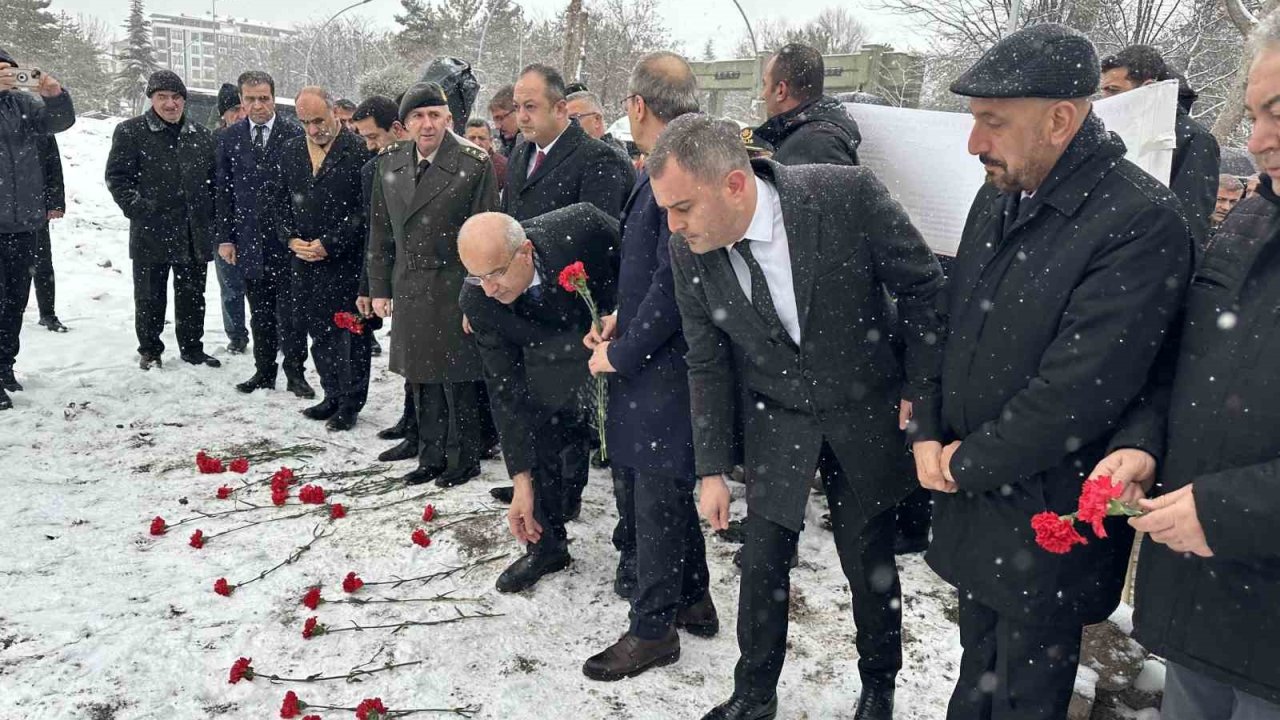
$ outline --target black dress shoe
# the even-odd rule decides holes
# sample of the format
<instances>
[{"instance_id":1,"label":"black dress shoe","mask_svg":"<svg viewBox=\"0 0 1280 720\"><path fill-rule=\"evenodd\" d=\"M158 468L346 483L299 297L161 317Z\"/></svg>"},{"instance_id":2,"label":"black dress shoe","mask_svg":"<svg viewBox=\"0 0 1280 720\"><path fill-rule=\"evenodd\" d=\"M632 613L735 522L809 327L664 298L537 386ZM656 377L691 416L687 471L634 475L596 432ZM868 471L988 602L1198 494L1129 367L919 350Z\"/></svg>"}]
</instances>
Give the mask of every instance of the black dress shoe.
<instances>
[{"instance_id":1,"label":"black dress shoe","mask_svg":"<svg viewBox=\"0 0 1280 720\"><path fill-rule=\"evenodd\" d=\"M19 392L24 390L23 386L17 380L11 368L0 371L0 388L8 392Z\"/></svg>"},{"instance_id":2,"label":"black dress shoe","mask_svg":"<svg viewBox=\"0 0 1280 720\"><path fill-rule=\"evenodd\" d=\"M613 587L615 594L624 599L631 599L637 586L636 564L634 555L621 557L616 571Z\"/></svg>"},{"instance_id":3,"label":"black dress shoe","mask_svg":"<svg viewBox=\"0 0 1280 720\"><path fill-rule=\"evenodd\" d=\"M740 547L733 555L733 564L740 569L742 566L742 555L743 551ZM793 555L789 563L789 567L793 569L798 566L798 549Z\"/></svg>"},{"instance_id":4,"label":"black dress shoe","mask_svg":"<svg viewBox=\"0 0 1280 720\"><path fill-rule=\"evenodd\" d=\"M353 409L347 408L340 408L337 412L329 418L326 424L326 428L331 431L347 431L352 429L357 424L358 412Z\"/></svg>"},{"instance_id":5,"label":"black dress shoe","mask_svg":"<svg viewBox=\"0 0 1280 720\"><path fill-rule=\"evenodd\" d=\"M435 484L440 487L445 488L454 487L465 483L474 478L479 476L481 471L479 465L476 465L459 469L455 468L447 470L435 480Z\"/></svg>"},{"instance_id":6,"label":"black dress shoe","mask_svg":"<svg viewBox=\"0 0 1280 720\"><path fill-rule=\"evenodd\" d=\"M276 385L276 377L274 373L269 375L259 371L254 374L250 379L236 385L236 389L243 393L251 393L259 389L274 389Z\"/></svg>"},{"instance_id":7,"label":"black dress shoe","mask_svg":"<svg viewBox=\"0 0 1280 720\"><path fill-rule=\"evenodd\" d=\"M735 695L703 716L702 720L773 720L777 713L777 700L775 695L766 701L762 701L746 695Z\"/></svg>"},{"instance_id":8,"label":"black dress shoe","mask_svg":"<svg viewBox=\"0 0 1280 720\"><path fill-rule=\"evenodd\" d=\"M50 332L66 333L69 329L60 321L56 315L50 315L46 316L42 316L39 321L39 325L46 327Z\"/></svg>"},{"instance_id":9,"label":"black dress shoe","mask_svg":"<svg viewBox=\"0 0 1280 720\"><path fill-rule=\"evenodd\" d=\"M433 466L429 467L419 467L400 478L408 485L416 485L428 483L437 479L445 472L447 468L440 466Z\"/></svg>"},{"instance_id":10,"label":"black dress shoe","mask_svg":"<svg viewBox=\"0 0 1280 720\"><path fill-rule=\"evenodd\" d=\"M221 366L221 362L215 358L203 352L198 353L184 354L180 358L185 362L194 365L204 365L209 367L216 368Z\"/></svg>"},{"instance_id":11,"label":"black dress shoe","mask_svg":"<svg viewBox=\"0 0 1280 720\"><path fill-rule=\"evenodd\" d=\"M315 396L315 391L301 374L289 374L287 377L287 390L299 398L308 399L313 399Z\"/></svg>"},{"instance_id":12,"label":"black dress shoe","mask_svg":"<svg viewBox=\"0 0 1280 720\"><path fill-rule=\"evenodd\" d=\"M894 703L895 676L891 675L864 675L861 676L863 685L853 720L892 720Z\"/></svg>"},{"instance_id":13,"label":"black dress shoe","mask_svg":"<svg viewBox=\"0 0 1280 720\"><path fill-rule=\"evenodd\" d=\"M496 587L500 592L507 593L520 592L534 586L543 576L566 569L572 560L565 548L558 551L530 551L506 568L497 580Z\"/></svg>"},{"instance_id":14,"label":"black dress shoe","mask_svg":"<svg viewBox=\"0 0 1280 720\"><path fill-rule=\"evenodd\" d=\"M492 497L501 503L510 505L513 500L514 494L514 490L513 486L503 486L492 488L489 492Z\"/></svg>"},{"instance_id":15,"label":"black dress shoe","mask_svg":"<svg viewBox=\"0 0 1280 720\"><path fill-rule=\"evenodd\" d=\"M243 354L246 352L248 345L248 339L236 339L238 340L233 340L228 344L227 349L230 354L237 355Z\"/></svg>"},{"instance_id":16,"label":"black dress shoe","mask_svg":"<svg viewBox=\"0 0 1280 720\"><path fill-rule=\"evenodd\" d=\"M11 409L13 406L12 401L7 392L0 387L0 410L4 410Z\"/></svg>"},{"instance_id":17,"label":"black dress shoe","mask_svg":"<svg viewBox=\"0 0 1280 720\"><path fill-rule=\"evenodd\" d=\"M614 681L639 675L649 669L670 665L680 659L680 643L678 633L670 627L667 636L657 640L642 639L629 632L625 634L614 644L600 653L591 657L584 663L583 672L590 679L600 681Z\"/></svg>"},{"instance_id":18,"label":"black dress shoe","mask_svg":"<svg viewBox=\"0 0 1280 720\"><path fill-rule=\"evenodd\" d=\"M683 607L678 610L674 626L696 636L707 638L713 637L718 633L719 627L718 615L709 591L704 597L692 606Z\"/></svg>"},{"instance_id":19,"label":"black dress shoe","mask_svg":"<svg viewBox=\"0 0 1280 720\"><path fill-rule=\"evenodd\" d=\"M377 433L377 438L385 440L402 439L406 436L408 421L406 417L402 415L398 422L391 427L381 430Z\"/></svg>"},{"instance_id":20,"label":"black dress shoe","mask_svg":"<svg viewBox=\"0 0 1280 720\"><path fill-rule=\"evenodd\" d=\"M391 462L412 459L418 457L418 443L407 440L404 440L391 448L380 453L377 458L379 462Z\"/></svg>"},{"instance_id":21,"label":"black dress shoe","mask_svg":"<svg viewBox=\"0 0 1280 720\"><path fill-rule=\"evenodd\" d=\"M162 358L158 355L151 355L143 354L140 355L139 366L144 371L149 370L153 367L162 368Z\"/></svg>"},{"instance_id":22,"label":"black dress shoe","mask_svg":"<svg viewBox=\"0 0 1280 720\"><path fill-rule=\"evenodd\" d=\"M310 419L321 421L327 420L335 415L339 409L339 405L337 401L328 398L315 405L305 408L301 412L304 416Z\"/></svg>"}]
</instances>

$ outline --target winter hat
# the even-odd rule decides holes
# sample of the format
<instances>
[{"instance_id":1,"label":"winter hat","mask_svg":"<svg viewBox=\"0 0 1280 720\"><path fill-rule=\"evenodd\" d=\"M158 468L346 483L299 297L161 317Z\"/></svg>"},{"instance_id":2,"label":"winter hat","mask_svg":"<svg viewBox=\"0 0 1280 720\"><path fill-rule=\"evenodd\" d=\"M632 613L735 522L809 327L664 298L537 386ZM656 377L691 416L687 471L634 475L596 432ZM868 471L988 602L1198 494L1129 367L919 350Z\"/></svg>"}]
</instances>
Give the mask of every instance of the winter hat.
<instances>
[{"instance_id":1,"label":"winter hat","mask_svg":"<svg viewBox=\"0 0 1280 720\"><path fill-rule=\"evenodd\" d=\"M224 114L228 111L241 105L238 88L234 85L230 83L224 83L220 88L218 94L218 112L220 116Z\"/></svg>"},{"instance_id":2,"label":"winter hat","mask_svg":"<svg viewBox=\"0 0 1280 720\"><path fill-rule=\"evenodd\" d=\"M149 99L155 92L162 91L173 92L182 96L184 100L187 99L187 89L181 78L171 70L157 70L149 76L145 94Z\"/></svg>"},{"instance_id":3,"label":"winter hat","mask_svg":"<svg viewBox=\"0 0 1280 720\"><path fill-rule=\"evenodd\" d=\"M402 97L399 109L401 122L404 122L406 117L412 110L422 107L447 106L448 102L445 92L439 84L432 82L419 82L411 86Z\"/></svg>"},{"instance_id":4,"label":"winter hat","mask_svg":"<svg viewBox=\"0 0 1280 720\"><path fill-rule=\"evenodd\" d=\"M1004 38L990 49L968 70L950 86L951 92L961 96L985 98L1030 98L1071 99L1091 96L1097 92L1101 73L1097 53L1089 39L1079 32L1060 24L1047 23L1023 29Z\"/></svg>"},{"instance_id":5,"label":"winter hat","mask_svg":"<svg viewBox=\"0 0 1280 720\"><path fill-rule=\"evenodd\" d=\"M11 54L5 48L0 48L0 62L4 62L9 64L14 67L18 67L18 63L13 58Z\"/></svg>"}]
</instances>

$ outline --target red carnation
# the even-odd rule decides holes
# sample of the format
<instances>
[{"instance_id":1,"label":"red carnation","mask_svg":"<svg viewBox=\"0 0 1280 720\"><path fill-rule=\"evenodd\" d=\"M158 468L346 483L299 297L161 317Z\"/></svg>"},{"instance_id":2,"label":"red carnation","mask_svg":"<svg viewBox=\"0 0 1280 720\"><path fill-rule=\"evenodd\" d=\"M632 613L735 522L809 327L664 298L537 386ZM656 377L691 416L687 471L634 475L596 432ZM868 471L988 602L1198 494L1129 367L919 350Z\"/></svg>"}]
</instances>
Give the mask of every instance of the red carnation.
<instances>
[{"instance_id":1,"label":"red carnation","mask_svg":"<svg viewBox=\"0 0 1280 720\"><path fill-rule=\"evenodd\" d=\"M283 466L273 475L273 480L278 478L290 483L294 480L295 475L293 469Z\"/></svg>"},{"instance_id":2,"label":"red carnation","mask_svg":"<svg viewBox=\"0 0 1280 720\"><path fill-rule=\"evenodd\" d=\"M364 584L363 580L358 577L355 572L349 572L343 581L342 586L343 590L348 593L353 593L360 589Z\"/></svg>"},{"instance_id":3,"label":"red carnation","mask_svg":"<svg viewBox=\"0 0 1280 720\"><path fill-rule=\"evenodd\" d=\"M196 460L198 471L204 474L213 474L225 472L225 469L221 460L209 455L202 450L197 453Z\"/></svg>"},{"instance_id":4,"label":"red carnation","mask_svg":"<svg viewBox=\"0 0 1280 720\"><path fill-rule=\"evenodd\" d=\"M434 506L429 504L425 507L422 518L424 522L431 522L434 518L436 514Z\"/></svg>"},{"instance_id":5,"label":"red carnation","mask_svg":"<svg viewBox=\"0 0 1280 720\"><path fill-rule=\"evenodd\" d=\"M234 491L230 486L225 486L225 485L218 488L217 493L217 499L228 499Z\"/></svg>"},{"instance_id":6,"label":"red carnation","mask_svg":"<svg viewBox=\"0 0 1280 720\"><path fill-rule=\"evenodd\" d=\"M331 505L330 512L330 519L340 519L346 517L347 511L344 505L339 503Z\"/></svg>"},{"instance_id":7,"label":"red carnation","mask_svg":"<svg viewBox=\"0 0 1280 720\"><path fill-rule=\"evenodd\" d=\"M189 542L190 546L197 549L203 548L204 544L204 538L202 530L197 529L191 536Z\"/></svg>"},{"instance_id":8,"label":"red carnation","mask_svg":"<svg viewBox=\"0 0 1280 720\"><path fill-rule=\"evenodd\" d=\"M151 522L150 527L150 534L154 536L164 535L167 530L167 525L163 518L157 515Z\"/></svg>"},{"instance_id":9,"label":"red carnation","mask_svg":"<svg viewBox=\"0 0 1280 720\"><path fill-rule=\"evenodd\" d=\"M386 716L387 711L380 698L370 698L360 702L356 709L356 716L357 720L379 720Z\"/></svg>"},{"instance_id":10,"label":"red carnation","mask_svg":"<svg viewBox=\"0 0 1280 720\"><path fill-rule=\"evenodd\" d=\"M1031 524L1035 532L1035 539L1038 545L1049 552L1057 554L1064 554L1070 551L1075 544L1087 544L1087 540L1075 530L1073 521L1071 516L1062 517L1050 511L1046 511L1033 516Z\"/></svg>"},{"instance_id":11,"label":"red carnation","mask_svg":"<svg viewBox=\"0 0 1280 720\"><path fill-rule=\"evenodd\" d=\"M251 665L252 659L241 657L233 663L230 672L229 684L235 684L242 680L247 680L252 681L254 677L254 672Z\"/></svg>"},{"instance_id":12,"label":"red carnation","mask_svg":"<svg viewBox=\"0 0 1280 720\"><path fill-rule=\"evenodd\" d=\"M246 473L249 469L249 463L246 458L241 457L232 461L229 466L230 470L233 472L241 474Z\"/></svg>"},{"instance_id":13,"label":"red carnation","mask_svg":"<svg viewBox=\"0 0 1280 720\"><path fill-rule=\"evenodd\" d=\"M413 543L425 548L430 546L432 542L430 538L424 529L419 528L413 532L411 538Z\"/></svg>"},{"instance_id":14,"label":"red carnation","mask_svg":"<svg viewBox=\"0 0 1280 720\"><path fill-rule=\"evenodd\" d=\"M353 313L349 312L339 312L334 314L334 322L337 327L347 330L354 334L362 334L364 329L361 319Z\"/></svg>"},{"instance_id":15,"label":"red carnation","mask_svg":"<svg viewBox=\"0 0 1280 720\"><path fill-rule=\"evenodd\" d=\"M272 501L274 505L281 506L285 504L288 497L288 489L286 488L272 489Z\"/></svg>"},{"instance_id":16,"label":"red carnation","mask_svg":"<svg viewBox=\"0 0 1280 720\"><path fill-rule=\"evenodd\" d=\"M307 639L325 634L327 628L324 624L319 624L317 617L310 617L305 621L302 636Z\"/></svg>"},{"instance_id":17,"label":"red carnation","mask_svg":"<svg viewBox=\"0 0 1280 720\"><path fill-rule=\"evenodd\" d=\"M1083 484L1078 504L1078 509L1076 516L1079 521L1090 524L1096 537L1103 539L1107 537L1103 521L1108 514L1109 506L1112 500L1123 494L1124 484L1115 484L1110 476L1099 476L1086 480Z\"/></svg>"},{"instance_id":18,"label":"red carnation","mask_svg":"<svg viewBox=\"0 0 1280 720\"><path fill-rule=\"evenodd\" d=\"M318 715L308 715L301 719L304 720L322 720L322 718Z\"/></svg>"},{"instance_id":19,"label":"red carnation","mask_svg":"<svg viewBox=\"0 0 1280 720\"><path fill-rule=\"evenodd\" d=\"M325 500L325 494L323 488L318 485L304 485L299 492L299 499L306 504L323 504Z\"/></svg>"},{"instance_id":20,"label":"red carnation","mask_svg":"<svg viewBox=\"0 0 1280 720\"><path fill-rule=\"evenodd\" d=\"M582 261L576 261L561 270L558 279L559 285L568 292L577 292L581 287L585 286L588 278Z\"/></svg>"},{"instance_id":21,"label":"red carnation","mask_svg":"<svg viewBox=\"0 0 1280 720\"><path fill-rule=\"evenodd\" d=\"M315 610L320 602L322 602L320 587L316 586L310 588L304 595L302 599L302 604L312 610Z\"/></svg>"},{"instance_id":22,"label":"red carnation","mask_svg":"<svg viewBox=\"0 0 1280 720\"><path fill-rule=\"evenodd\" d=\"M235 589L235 586L230 585L225 578L220 578L214 582L214 592L225 597L229 597Z\"/></svg>"},{"instance_id":23,"label":"red carnation","mask_svg":"<svg viewBox=\"0 0 1280 720\"><path fill-rule=\"evenodd\" d=\"M300 700L294 691L288 691L283 702L280 713L280 717L286 720L297 717L301 714L302 708L306 708L306 704Z\"/></svg>"}]
</instances>

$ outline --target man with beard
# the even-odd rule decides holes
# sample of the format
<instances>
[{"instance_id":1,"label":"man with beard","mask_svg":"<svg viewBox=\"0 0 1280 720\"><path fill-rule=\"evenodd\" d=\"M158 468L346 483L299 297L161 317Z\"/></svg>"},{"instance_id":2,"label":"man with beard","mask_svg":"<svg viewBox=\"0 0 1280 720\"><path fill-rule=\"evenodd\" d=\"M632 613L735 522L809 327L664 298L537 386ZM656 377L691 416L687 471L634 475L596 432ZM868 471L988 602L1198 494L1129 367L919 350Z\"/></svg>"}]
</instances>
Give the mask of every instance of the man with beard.
<instances>
[{"instance_id":1,"label":"man with beard","mask_svg":"<svg viewBox=\"0 0 1280 720\"><path fill-rule=\"evenodd\" d=\"M307 136L288 140L281 152L280 164L278 237L293 255L290 281L300 323L312 342L312 354L325 396L320 403L301 411L309 419L327 421L326 428L339 432L353 428L367 397L370 367L369 329L345 329L336 323L337 313L354 313L367 236L367 211L363 190L363 168L373 155L356 135L344 131L336 118L334 101L323 87L303 87L295 99L295 109Z\"/></svg>"},{"instance_id":2,"label":"man with beard","mask_svg":"<svg viewBox=\"0 0 1280 720\"><path fill-rule=\"evenodd\" d=\"M769 61L764 70L762 98L769 120L755 130L755 134L775 146L773 160L785 165L822 164L858 165L857 149L861 139L856 123L838 100L824 95L824 64L821 54L810 46L794 43L782 47Z\"/></svg>"},{"instance_id":3,"label":"man with beard","mask_svg":"<svg viewBox=\"0 0 1280 720\"><path fill-rule=\"evenodd\" d=\"M391 336L390 369L412 383L419 438L419 467L403 478L409 485L434 481L441 487L455 486L477 476L484 443L477 384L483 373L474 342L463 333L463 317L457 299L466 274L458 254L457 234L463 223L475 214L492 210L497 204L496 180L487 154L450 132L453 120L444 91L436 83L417 83L406 92L400 104L400 119L414 139L379 157L374 179L367 270L375 315L395 318Z\"/></svg>"},{"instance_id":4,"label":"man with beard","mask_svg":"<svg viewBox=\"0 0 1280 720\"><path fill-rule=\"evenodd\" d=\"M1098 90L1099 64L1093 45L1079 32L1058 24L1042 24L1008 35L951 85L951 91L968 99L974 122L967 148L985 167L988 181L972 204L948 283L949 330L942 373L943 446L932 442L924 457L939 463L942 477L922 475L922 484L934 491L934 535L925 560L958 591L962 661L947 715L950 720L1006 718L1057 720L1066 716L1077 671L1083 625L1104 621L1118 605L1133 536L1121 517L1106 521L1106 535L1059 555L1036 546L1031 519L1040 513L1069 514L1077 509L1084 473L1099 462L1125 409L1138 397L1183 294L1193 258L1193 242L1178 199L1165 187L1125 158L1125 144L1093 113L1089 98Z\"/></svg>"}]
</instances>

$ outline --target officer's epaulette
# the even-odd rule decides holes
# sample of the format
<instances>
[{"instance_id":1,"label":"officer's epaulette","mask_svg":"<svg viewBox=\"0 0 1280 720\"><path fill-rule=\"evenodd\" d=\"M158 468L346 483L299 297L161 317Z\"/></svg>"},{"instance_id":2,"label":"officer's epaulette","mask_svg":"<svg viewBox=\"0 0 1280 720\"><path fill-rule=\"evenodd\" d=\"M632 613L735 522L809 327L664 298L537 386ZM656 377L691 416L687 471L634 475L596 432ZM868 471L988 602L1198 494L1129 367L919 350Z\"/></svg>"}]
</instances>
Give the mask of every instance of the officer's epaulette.
<instances>
[{"instance_id":1,"label":"officer's epaulette","mask_svg":"<svg viewBox=\"0 0 1280 720\"><path fill-rule=\"evenodd\" d=\"M460 143L460 148L462 152L472 157L476 160L483 163L488 160L488 155L485 151L478 147L473 145Z\"/></svg>"},{"instance_id":2,"label":"officer's epaulette","mask_svg":"<svg viewBox=\"0 0 1280 720\"><path fill-rule=\"evenodd\" d=\"M395 151L406 147L413 144L411 140L400 140L383 147L379 152L379 155L389 154Z\"/></svg>"}]
</instances>

